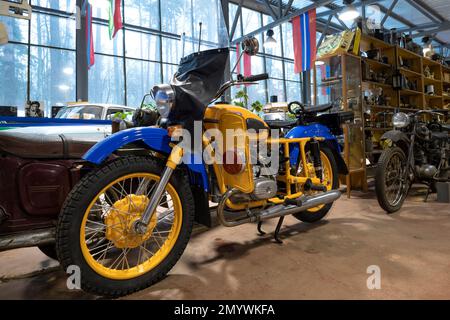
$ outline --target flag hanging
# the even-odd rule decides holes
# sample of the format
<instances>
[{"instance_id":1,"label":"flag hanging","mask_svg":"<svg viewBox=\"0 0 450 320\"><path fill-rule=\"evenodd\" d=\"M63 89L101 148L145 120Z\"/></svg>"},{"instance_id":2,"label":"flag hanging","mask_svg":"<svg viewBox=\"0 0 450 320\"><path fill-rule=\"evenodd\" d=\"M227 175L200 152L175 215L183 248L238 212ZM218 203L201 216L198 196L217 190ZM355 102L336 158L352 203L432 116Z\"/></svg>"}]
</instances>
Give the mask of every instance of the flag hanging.
<instances>
[{"instance_id":1,"label":"flag hanging","mask_svg":"<svg viewBox=\"0 0 450 320\"><path fill-rule=\"evenodd\" d=\"M238 75L241 71L240 54L241 56L241 45L242 44L238 43L236 45L236 62L237 60L236 71Z\"/></svg>"},{"instance_id":2,"label":"flag hanging","mask_svg":"<svg viewBox=\"0 0 450 320\"><path fill-rule=\"evenodd\" d=\"M239 75L241 71L241 64L240 59L242 58L243 60L243 68L244 66L243 75L244 77L248 77L252 75L252 73L251 56L244 52L243 56L241 57L241 45L239 42L236 46L236 58L238 62L237 61L236 71ZM244 85L247 86L249 85Z\"/></svg>"},{"instance_id":3,"label":"flag hanging","mask_svg":"<svg viewBox=\"0 0 450 320\"><path fill-rule=\"evenodd\" d=\"M313 67L315 61L316 55L316 9L312 9L297 17L292 20L293 28L294 57L295 63L295 73L298 73L309 70Z\"/></svg>"},{"instance_id":4,"label":"flag hanging","mask_svg":"<svg viewBox=\"0 0 450 320\"><path fill-rule=\"evenodd\" d=\"M123 28L121 9L121 0L109 0L109 31L110 39L113 39L119 30Z\"/></svg>"},{"instance_id":5,"label":"flag hanging","mask_svg":"<svg viewBox=\"0 0 450 320\"><path fill-rule=\"evenodd\" d=\"M252 69L251 58L252 58L250 54L244 53L244 77L248 77L252 75Z\"/></svg>"},{"instance_id":6,"label":"flag hanging","mask_svg":"<svg viewBox=\"0 0 450 320\"><path fill-rule=\"evenodd\" d=\"M85 0L82 11L84 12L86 19L86 42L87 52L86 50L87 57L87 61L88 69L89 69L93 66L95 62L94 43L93 39L92 18L92 5L88 2L90 1Z\"/></svg>"},{"instance_id":7,"label":"flag hanging","mask_svg":"<svg viewBox=\"0 0 450 320\"><path fill-rule=\"evenodd\" d=\"M251 62L252 56L246 53L245 52L243 56L244 60L244 77L248 77L252 75L252 66ZM247 87L251 85L247 84L245 86Z\"/></svg>"}]
</instances>

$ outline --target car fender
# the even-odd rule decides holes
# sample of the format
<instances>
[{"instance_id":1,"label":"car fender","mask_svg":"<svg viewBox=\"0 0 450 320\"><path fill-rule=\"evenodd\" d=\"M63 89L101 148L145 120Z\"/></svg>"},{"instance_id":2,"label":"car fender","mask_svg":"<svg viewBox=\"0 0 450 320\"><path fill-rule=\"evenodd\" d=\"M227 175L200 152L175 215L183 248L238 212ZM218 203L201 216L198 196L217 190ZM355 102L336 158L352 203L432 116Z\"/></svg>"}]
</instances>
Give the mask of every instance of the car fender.
<instances>
[{"instance_id":1,"label":"car fender","mask_svg":"<svg viewBox=\"0 0 450 320\"><path fill-rule=\"evenodd\" d=\"M170 155L172 148L170 145L171 139L168 135L167 130L153 127L143 127L141 128L133 128L121 131L110 136L93 146L83 157L84 160L99 165L109 157L113 153L124 146L136 142L143 142L150 150L159 152L166 155ZM186 152L183 158L183 163L188 168L189 176L191 183L202 187L205 191L209 191L208 177L205 166L201 156L194 153Z\"/></svg>"}]
</instances>

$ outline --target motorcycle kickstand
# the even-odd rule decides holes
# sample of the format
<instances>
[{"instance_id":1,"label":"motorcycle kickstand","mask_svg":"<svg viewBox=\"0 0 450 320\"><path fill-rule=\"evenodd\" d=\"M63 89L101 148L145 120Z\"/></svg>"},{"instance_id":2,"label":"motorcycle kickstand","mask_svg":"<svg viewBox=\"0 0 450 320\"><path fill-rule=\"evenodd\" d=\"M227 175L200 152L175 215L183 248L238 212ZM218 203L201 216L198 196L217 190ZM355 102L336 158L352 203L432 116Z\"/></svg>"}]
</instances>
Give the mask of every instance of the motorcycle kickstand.
<instances>
[{"instance_id":1,"label":"motorcycle kickstand","mask_svg":"<svg viewBox=\"0 0 450 320\"><path fill-rule=\"evenodd\" d=\"M280 238L279 240L279 233L284 220L284 216L283 216L281 217L280 217L274 233L274 238L277 243L282 244L283 244L283 242Z\"/></svg>"},{"instance_id":2,"label":"motorcycle kickstand","mask_svg":"<svg viewBox=\"0 0 450 320\"><path fill-rule=\"evenodd\" d=\"M257 229L259 236L262 236L266 234L267 233L262 230L262 226L263 222L261 220L259 223L258 221Z\"/></svg>"},{"instance_id":3,"label":"motorcycle kickstand","mask_svg":"<svg viewBox=\"0 0 450 320\"><path fill-rule=\"evenodd\" d=\"M429 195L431 194L431 186L428 186L427 192L425 197L424 202L427 203Z\"/></svg>"}]
</instances>

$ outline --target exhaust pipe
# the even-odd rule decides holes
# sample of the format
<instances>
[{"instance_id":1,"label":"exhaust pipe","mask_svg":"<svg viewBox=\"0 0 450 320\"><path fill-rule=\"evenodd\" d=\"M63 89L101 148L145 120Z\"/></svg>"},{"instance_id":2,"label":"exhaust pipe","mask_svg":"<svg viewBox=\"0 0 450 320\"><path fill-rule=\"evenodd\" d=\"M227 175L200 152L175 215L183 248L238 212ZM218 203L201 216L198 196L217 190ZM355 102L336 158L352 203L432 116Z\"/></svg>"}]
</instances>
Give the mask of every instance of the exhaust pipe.
<instances>
[{"instance_id":1,"label":"exhaust pipe","mask_svg":"<svg viewBox=\"0 0 450 320\"><path fill-rule=\"evenodd\" d=\"M43 245L47 245L55 243L55 238L56 232L55 228L49 228L47 229L43 229L30 231L25 233L13 234L6 236L0 237L0 251L2 251L20 248L38 246Z\"/></svg>"},{"instance_id":2,"label":"exhaust pipe","mask_svg":"<svg viewBox=\"0 0 450 320\"><path fill-rule=\"evenodd\" d=\"M258 222L293 214L312 208L334 202L340 198L341 194L340 190L333 190L312 196L302 196L298 199L301 204L300 206L292 205L277 205L261 211L254 215L253 216L233 221L227 221L224 214L226 201L235 194L241 192L237 189L230 189L223 196L218 206L217 213L218 218L221 224L227 227L233 227L252 222Z\"/></svg>"}]
</instances>

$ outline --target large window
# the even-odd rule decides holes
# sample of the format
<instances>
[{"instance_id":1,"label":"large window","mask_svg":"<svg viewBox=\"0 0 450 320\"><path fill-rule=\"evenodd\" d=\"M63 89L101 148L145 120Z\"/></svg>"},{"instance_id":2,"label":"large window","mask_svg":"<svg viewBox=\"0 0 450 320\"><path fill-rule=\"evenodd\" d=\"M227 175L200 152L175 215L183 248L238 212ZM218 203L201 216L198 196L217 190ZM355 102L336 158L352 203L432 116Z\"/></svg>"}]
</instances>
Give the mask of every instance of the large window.
<instances>
[{"instance_id":1,"label":"large window","mask_svg":"<svg viewBox=\"0 0 450 320\"><path fill-rule=\"evenodd\" d=\"M127 0L123 9L124 21L124 30L120 31L114 40L109 39L107 15L107 1L94 1L94 33L96 62L89 72L89 102L123 104L137 108L140 104L143 96L149 92L154 85L171 80L181 58L193 52L198 50L199 22L202 22L202 44L201 49L207 49L219 41L218 30L219 13L218 8L220 0L180 0L174 1L152 0Z\"/></svg>"},{"instance_id":2,"label":"large window","mask_svg":"<svg viewBox=\"0 0 450 320\"><path fill-rule=\"evenodd\" d=\"M274 37L277 41L277 47L270 49L264 47L265 34L256 35L261 45L260 53L256 57L252 57L252 74L257 74L265 72L269 74L270 79L264 82L260 82L258 86L252 86L245 88L250 98L250 102L259 101L264 104L270 100L273 95L280 101L286 101L301 100L301 80L300 75L294 73L294 60L292 33L292 24L288 22L274 29ZM251 10L247 8L242 8L242 19L240 19L233 39L239 38L243 34L247 34L258 29L263 26L273 22L272 18L256 11ZM238 6L234 4L230 4L230 25L232 25ZM231 58L231 67L234 67L236 60L236 54L234 53ZM241 69L234 72L236 73L243 73L243 63L241 63ZM232 95L234 95L238 89L232 89Z\"/></svg>"},{"instance_id":3,"label":"large window","mask_svg":"<svg viewBox=\"0 0 450 320\"><path fill-rule=\"evenodd\" d=\"M75 21L71 16L75 6L75 0L58 1L50 0L32 0L33 12L31 21L2 17L0 19L7 26L10 44L0 47L0 69L2 73L0 80L0 105L17 106L19 115L24 115L25 106L27 101L39 101L46 115L51 115L51 106L61 106L70 101L75 101L76 96L75 53L75 34L76 30Z\"/></svg>"},{"instance_id":4,"label":"large window","mask_svg":"<svg viewBox=\"0 0 450 320\"><path fill-rule=\"evenodd\" d=\"M115 39L109 40L108 21L108 0L90 0L93 7L93 31L95 54L95 63L88 72L89 103L107 103L139 107L142 98L156 84L171 80L182 57L198 50L199 22L202 22L202 50L217 46L220 40L220 0L179 0L175 1L153 0L127 0L122 2L124 29L119 31ZM45 107L45 115L50 116L52 106L60 106L76 100L76 0L30 0L33 10L32 21L0 17L1 21L7 26L10 43L0 47L0 69L3 75L0 79L0 105L10 105L19 107L19 115L24 115L26 101L40 101Z\"/></svg>"}]
</instances>

